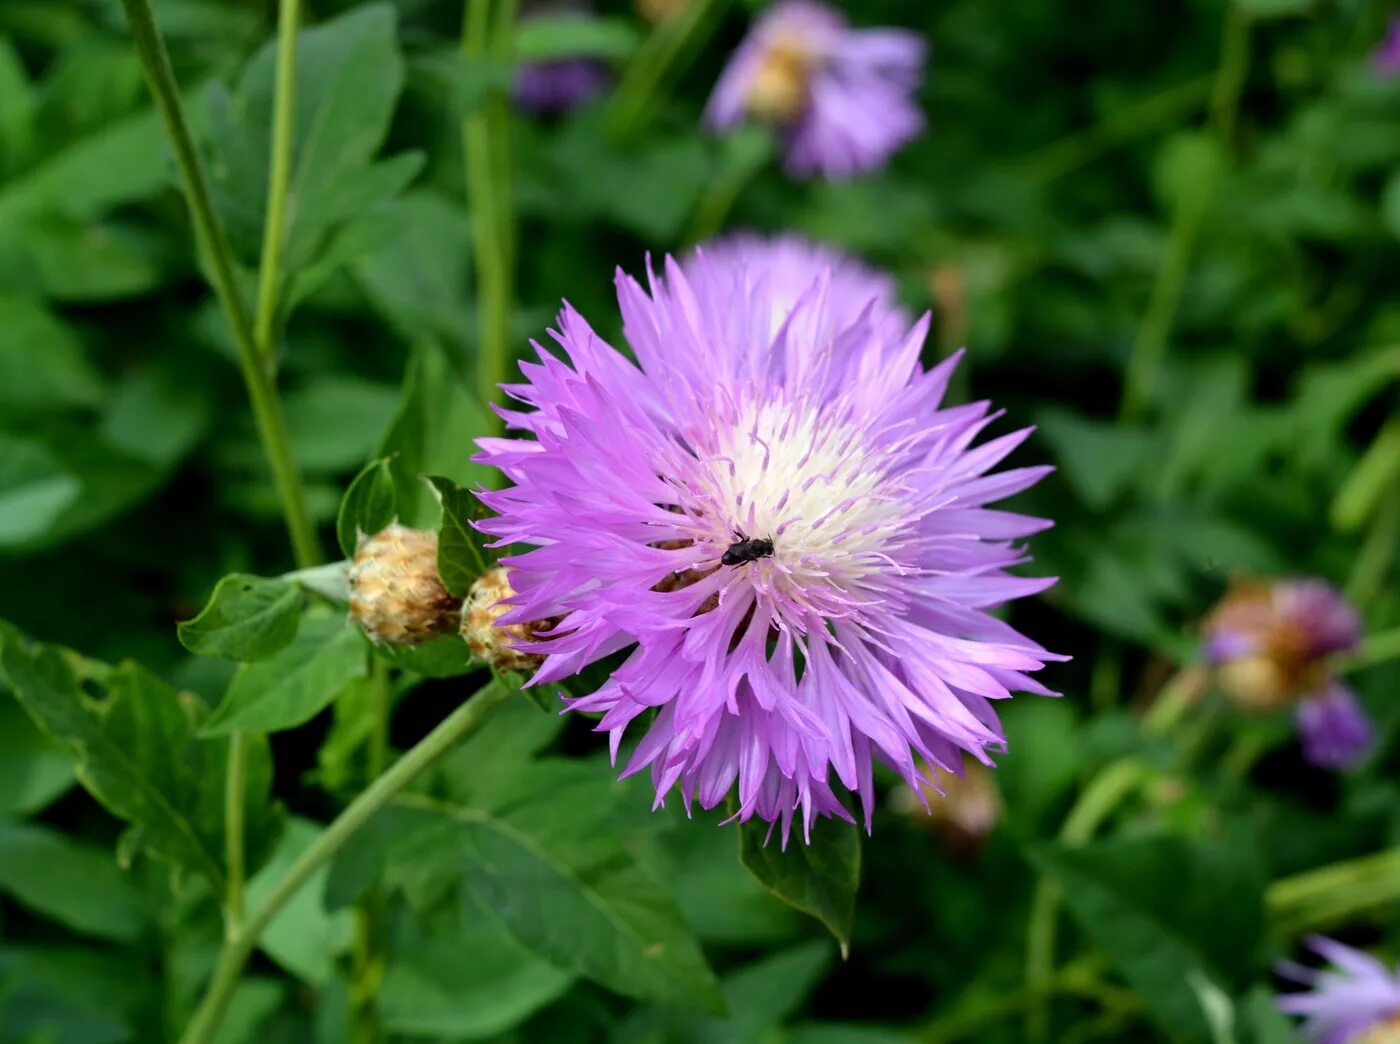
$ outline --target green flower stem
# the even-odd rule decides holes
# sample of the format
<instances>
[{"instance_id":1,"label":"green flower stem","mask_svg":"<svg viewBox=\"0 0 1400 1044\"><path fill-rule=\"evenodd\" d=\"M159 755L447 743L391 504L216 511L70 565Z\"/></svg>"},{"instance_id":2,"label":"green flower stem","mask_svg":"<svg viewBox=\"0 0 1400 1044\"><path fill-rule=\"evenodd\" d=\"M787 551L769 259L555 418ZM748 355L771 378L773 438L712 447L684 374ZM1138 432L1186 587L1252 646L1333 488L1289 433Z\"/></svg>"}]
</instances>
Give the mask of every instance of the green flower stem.
<instances>
[{"instance_id":1,"label":"green flower stem","mask_svg":"<svg viewBox=\"0 0 1400 1044\"><path fill-rule=\"evenodd\" d=\"M1043 878L1037 882L1028 922L1025 982L1033 997L1026 1010L1026 1038L1032 1042L1047 1039L1049 1027L1049 984L1053 981L1058 915L1062 893L1057 885ZM1155 775L1155 770L1145 761L1129 756L1107 765L1085 789L1067 817L1058 836L1061 843L1081 844L1090 839L1098 828L1127 798Z\"/></svg>"},{"instance_id":2,"label":"green flower stem","mask_svg":"<svg viewBox=\"0 0 1400 1044\"><path fill-rule=\"evenodd\" d=\"M275 370L274 332L281 281L282 254L286 239L286 207L290 175L294 124L296 39L299 23L299 0L281 0L279 10L276 72L266 217L259 274L258 296L255 317L254 340L270 370Z\"/></svg>"},{"instance_id":3,"label":"green flower stem","mask_svg":"<svg viewBox=\"0 0 1400 1044\"><path fill-rule=\"evenodd\" d=\"M1026 987L1035 994L1026 1009L1026 1038L1032 1042L1046 1039L1049 1028L1049 998L1044 985L1053 979L1058 917L1061 898L1059 887L1043 878L1036 885L1028 921L1025 973ZM1067 816L1057 837L1065 844L1085 843L1127 798L1155 776L1155 769L1137 757L1129 756L1109 764L1093 778ZM1202 693L1204 677L1198 668L1185 667L1165 685L1139 727L1144 738L1164 736L1176 728Z\"/></svg>"},{"instance_id":4,"label":"green flower stem","mask_svg":"<svg viewBox=\"0 0 1400 1044\"><path fill-rule=\"evenodd\" d=\"M677 15L661 20L636 52L624 70L609 107L608 130L616 141L634 136L654 114L660 103L662 90L667 80L679 72L687 58L695 53L718 22L727 0L691 0Z\"/></svg>"},{"instance_id":5,"label":"green flower stem","mask_svg":"<svg viewBox=\"0 0 1400 1044\"><path fill-rule=\"evenodd\" d=\"M243 915L243 898L246 868L245 863L246 779L249 736L246 732L238 731L230 735L225 786L225 825L226 867L225 930L227 938L232 939L239 933Z\"/></svg>"},{"instance_id":6,"label":"green flower stem","mask_svg":"<svg viewBox=\"0 0 1400 1044\"><path fill-rule=\"evenodd\" d=\"M510 131L508 103L499 87L493 87L485 100L463 118L463 145L477 284L478 338L476 379L478 396L485 404L498 400L500 384L507 380L511 356L510 331L514 277L515 231L509 139ZM491 0L468 0L465 13L462 46L464 61L477 63L507 59L515 8L514 0L505 0L497 9L494 29L491 16ZM491 424L500 425L493 415Z\"/></svg>"},{"instance_id":7,"label":"green flower stem","mask_svg":"<svg viewBox=\"0 0 1400 1044\"><path fill-rule=\"evenodd\" d=\"M1174 126L1203 107L1210 97L1216 75L1210 74L1176 86L1116 110L1099 123L1060 139L1027 156L1020 164L1023 175L1036 183L1047 183L1072 173L1115 148Z\"/></svg>"},{"instance_id":8,"label":"green flower stem","mask_svg":"<svg viewBox=\"0 0 1400 1044\"><path fill-rule=\"evenodd\" d=\"M237 344L240 365L261 443L274 479L297 565L304 568L321 562L319 546L288 437L285 420L272 380L263 364L238 287L228 237L213 205L202 165L185 117L167 50L156 24L150 0L122 0L131 28L133 39L157 108L165 124L175 156L197 240L210 265L213 287Z\"/></svg>"},{"instance_id":9,"label":"green flower stem","mask_svg":"<svg viewBox=\"0 0 1400 1044\"><path fill-rule=\"evenodd\" d=\"M1287 937L1335 924L1361 913L1400 901L1400 848L1392 848L1383 852L1334 864L1282 879L1272 884L1266 892L1265 905L1272 926L1277 934Z\"/></svg>"},{"instance_id":10,"label":"green flower stem","mask_svg":"<svg viewBox=\"0 0 1400 1044\"><path fill-rule=\"evenodd\" d=\"M1183 193L1176 205L1166 247L1140 328L1133 343L1126 373L1120 416L1127 421L1141 420L1151 407L1160 368L1190 267L1195 243L1214 194L1218 173L1213 165ZM1227 4L1221 60L1213 81L1210 104L1213 130L1221 145L1227 148L1234 130L1240 96L1248 66L1249 22L1234 3Z\"/></svg>"},{"instance_id":11,"label":"green flower stem","mask_svg":"<svg viewBox=\"0 0 1400 1044\"><path fill-rule=\"evenodd\" d=\"M1347 477L1331 506L1330 518L1333 528L1339 532L1350 533L1358 531L1376 512L1388 493L1400 486L1400 415L1395 415L1384 426Z\"/></svg>"},{"instance_id":12,"label":"green flower stem","mask_svg":"<svg viewBox=\"0 0 1400 1044\"><path fill-rule=\"evenodd\" d=\"M360 794L293 863L269 895L250 916L242 929L225 943L203 999L180 1040L182 1044L206 1044L213 1039L222 1022L245 965L261 935L284 905L363 827L413 781L484 724L512 696L512 690L493 680L471 697Z\"/></svg>"},{"instance_id":13,"label":"green flower stem","mask_svg":"<svg viewBox=\"0 0 1400 1044\"><path fill-rule=\"evenodd\" d=\"M1359 608L1369 603L1383 588L1400 546L1400 481L1383 494L1365 538L1357 554L1345 587L1346 598Z\"/></svg>"}]
</instances>

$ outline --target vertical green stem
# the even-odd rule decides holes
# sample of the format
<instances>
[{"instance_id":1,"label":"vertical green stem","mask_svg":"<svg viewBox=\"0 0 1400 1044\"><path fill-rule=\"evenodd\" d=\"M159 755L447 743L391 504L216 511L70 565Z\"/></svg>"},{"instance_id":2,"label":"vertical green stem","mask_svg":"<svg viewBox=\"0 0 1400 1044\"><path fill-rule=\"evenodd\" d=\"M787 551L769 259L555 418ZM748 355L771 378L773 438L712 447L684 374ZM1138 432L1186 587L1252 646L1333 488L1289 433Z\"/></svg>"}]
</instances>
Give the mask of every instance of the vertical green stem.
<instances>
[{"instance_id":1,"label":"vertical green stem","mask_svg":"<svg viewBox=\"0 0 1400 1044\"><path fill-rule=\"evenodd\" d=\"M208 1044L221 1025L243 969L261 935L285 904L363 827L413 781L484 724L504 704L514 691L493 680L457 709L362 792L297 859L236 935L225 943L204 997L180 1040L182 1044Z\"/></svg>"},{"instance_id":2,"label":"vertical green stem","mask_svg":"<svg viewBox=\"0 0 1400 1044\"><path fill-rule=\"evenodd\" d=\"M1368 532L1356 557L1345 587L1346 597L1358 608L1370 602L1383 587L1400 548L1400 484L1383 494Z\"/></svg>"},{"instance_id":3,"label":"vertical green stem","mask_svg":"<svg viewBox=\"0 0 1400 1044\"><path fill-rule=\"evenodd\" d=\"M371 1044L381 1038L374 1003L381 982L384 968L384 933L385 915L384 896L379 886L370 889L359 906L354 966L354 981L351 992L352 1030L357 1044ZM367 748L368 775L371 780L379 778L387 767L390 749L389 740L390 691L387 671L383 662L376 659L372 662L369 677L371 728Z\"/></svg>"},{"instance_id":4,"label":"vertical green stem","mask_svg":"<svg viewBox=\"0 0 1400 1044\"><path fill-rule=\"evenodd\" d=\"M728 0L691 0L681 12L658 23L624 70L609 107L609 131L618 141L634 135L655 112L665 81L677 72L686 56L695 52L703 42L707 33L718 23L718 16Z\"/></svg>"},{"instance_id":5,"label":"vertical green stem","mask_svg":"<svg viewBox=\"0 0 1400 1044\"><path fill-rule=\"evenodd\" d=\"M227 938L235 938L242 926L245 873L246 773L249 738L247 733L240 731L230 735L225 786L225 830L227 883L225 905L225 929Z\"/></svg>"},{"instance_id":6,"label":"vertical green stem","mask_svg":"<svg viewBox=\"0 0 1400 1044\"><path fill-rule=\"evenodd\" d=\"M1162 361L1186 281L1196 240L1212 199L1219 170L1212 164L1188 187L1177 201L1165 251L1143 319L1131 348L1120 413L1123 420L1142 420L1151 406ZM1233 135L1240 94L1248 67L1249 21L1233 2L1227 5L1221 58L1214 82L1210 103L1212 128L1224 152Z\"/></svg>"},{"instance_id":7,"label":"vertical green stem","mask_svg":"<svg viewBox=\"0 0 1400 1044\"><path fill-rule=\"evenodd\" d=\"M317 564L322 557L291 448L284 417L272 380L261 359L238 287L227 234L215 211L202 165L182 107L167 49L156 25L150 0L122 0L131 28L133 39L157 108L165 124L179 170L196 238L210 266L213 287L236 342L240 365L261 443L274 479L297 564L302 568Z\"/></svg>"},{"instance_id":8,"label":"vertical green stem","mask_svg":"<svg viewBox=\"0 0 1400 1044\"><path fill-rule=\"evenodd\" d=\"M280 289L282 254L286 239L286 209L291 166L295 105L295 78L296 40L299 21L299 0L281 0L279 7L277 55L266 216L260 267L254 337L256 345L271 369L275 346L273 341Z\"/></svg>"},{"instance_id":9,"label":"vertical green stem","mask_svg":"<svg viewBox=\"0 0 1400 1044\"><path fill-rule=\"evenodd\" d=\"M499 385L507 379L511 356L510 331L514 276L515 226L511 184L509 104L499 89L493 89L479 106L464 117L463 140L469 208L471 214L477 285L478 336L476 373L478 396L488 404L499 399ZM507 56L515 8L515 0L502 0L493 26L490 0L467 0L461 49L466 62L498 61Z\"/></svg>"}]
</instances>

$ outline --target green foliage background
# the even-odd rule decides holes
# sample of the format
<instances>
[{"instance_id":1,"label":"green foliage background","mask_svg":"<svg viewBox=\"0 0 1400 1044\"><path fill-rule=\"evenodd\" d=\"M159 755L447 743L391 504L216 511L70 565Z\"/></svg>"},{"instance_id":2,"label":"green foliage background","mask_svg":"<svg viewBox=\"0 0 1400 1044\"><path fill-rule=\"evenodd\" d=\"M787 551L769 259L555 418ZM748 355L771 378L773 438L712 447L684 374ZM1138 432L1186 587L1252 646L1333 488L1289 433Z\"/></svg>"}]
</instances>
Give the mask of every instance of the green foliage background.
<instances>
[{"instance_id":1,"label":"green foliage background","mask_svg":"<svg viewBox=\"0 0 1400 1044\"><path fill-rule=\"evenodd\" d=\"M563 296L613 336L612 275L723 227L803 231L895 272L908 305L936 310L928 360L967 344L957 396L987 398L1040 430L1021 454L1059 467L1018 506L1058 521L1033 543L1034 570L1063 580L1012 617L1021 629L1075 659L1045 673L1063 701L1020 697L1004 709L1010 748L997 773L1005 819L976 853L952 851L919 817L884 802L861 849L830 823L799 865L712 816L652 811L645 781L616 782L597 736L519 700L368 826L268 926L219 1041L783 1041L804 1044L977 1040L1283 1042L1292 1031L1271 1009L1271 964L1319 928L1395 955L1400 836L1400 669L1392 659L1350 674L1381 736L1365 764L1341 778L1305 766L1286 720L1240 718L1211 693L1169 737L1141 727L1141 712L1195 653L1195 623L1236 573L1324 575L1346 589L1375 635L1400 625L1394 558L1400 547L1400 83L1368 65L1389 13L1368 0L1189 0L1166 4L874 0L847 6L859 24L912 26L931 40L926 133L882 172L844 185L788 182L760 132L719 141L696 129L707 92L757 6L711 4L655 93L630 91L563 119L511 118L519 276L509 343L541 336ZM367 782L488 678L456 648L396 656L372 649L316 594L276 578L294 567L237 368L237 349L207 283L165 138L117 0L6 0L0 7L0 571L0 764L0 1043L174 1040L190 1016L220 945L228 815L245 818L252 906ZM436 526L440 498L457 521L477 480L469 443L490 424L479 394L476 271L460 126L511 73L501 62L461 60L459 4L326 2L304 11L275 358L290 439L324 548L389 519ZM253 302L266 207L276 7L246 0L157 0L155 4L248 302ZM588 52L635 70L653 29L630 7L612 2L591 22L560 23L516 38L525 54ZM1037 881L1064 900L1049 979L1027 976ZM1095 830L1065 829L1066 815L1109 771L1132 783ZM230 732L247 744L242 811L223 800ZM449 564L467 576L477 549L461 538ZM804 897L809 919L768 892Z\"/></svg>"}]
</instances>

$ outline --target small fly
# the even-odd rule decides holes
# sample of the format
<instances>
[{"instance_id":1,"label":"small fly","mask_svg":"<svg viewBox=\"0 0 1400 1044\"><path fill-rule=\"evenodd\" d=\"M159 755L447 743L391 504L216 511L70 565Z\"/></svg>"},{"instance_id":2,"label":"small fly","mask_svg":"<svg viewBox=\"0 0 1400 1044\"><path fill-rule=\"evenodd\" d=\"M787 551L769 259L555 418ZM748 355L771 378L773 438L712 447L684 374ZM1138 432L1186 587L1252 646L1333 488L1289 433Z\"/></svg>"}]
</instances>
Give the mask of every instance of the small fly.
<instances>
[{"instance_id":1,"label":"small fly","mask_svg":"<svg viewBox=\"0 0 1400 1044\"><path fill-rule=\"evenodd\" d=\"M736 566L774 555L774 544L770 538L750 539L737 529L734 533L736 541L729 546L721 556L721 564L728 566Z\"/></svg>"}]
</instances>

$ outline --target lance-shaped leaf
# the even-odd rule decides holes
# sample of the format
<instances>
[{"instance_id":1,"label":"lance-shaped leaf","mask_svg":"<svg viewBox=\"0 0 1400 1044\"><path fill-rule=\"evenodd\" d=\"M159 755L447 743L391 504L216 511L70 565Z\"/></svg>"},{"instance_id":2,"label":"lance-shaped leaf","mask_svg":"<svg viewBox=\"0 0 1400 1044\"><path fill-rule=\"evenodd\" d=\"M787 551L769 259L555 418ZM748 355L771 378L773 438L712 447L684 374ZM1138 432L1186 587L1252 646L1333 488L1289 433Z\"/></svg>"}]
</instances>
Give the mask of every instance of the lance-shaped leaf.
<instances>
[{"instance_id":1,"label":"lance-shaped leaf","mask_svg":"<svg viewBox=\"0 0 1400 1044\"><path fill-rule=\"evenodd\" d=\"M177 628L180 641L190 652L245 662L266 658L290 643L296 635L302 601L301 591L294 585L285 581L232 573L221 579L204 609L193 619L180 623Z\"/></svg>"},{"instance_id":2,"label":"lance-shaped leaf","mask_svg":"<svg viewBox=\"0 0 1400 1044\"><path fill-rule=\"evenodd\" d=\"M844 957L849 950L861 864L861 846L858 827L838 820L822 821L813 828L809 844L793 837L784 849L776 840L768 844L769 823L755 819L739 825L740 857L743 865L778 898L821 921L838 940Z\"/></svg>"}]
</instances>

